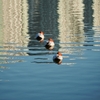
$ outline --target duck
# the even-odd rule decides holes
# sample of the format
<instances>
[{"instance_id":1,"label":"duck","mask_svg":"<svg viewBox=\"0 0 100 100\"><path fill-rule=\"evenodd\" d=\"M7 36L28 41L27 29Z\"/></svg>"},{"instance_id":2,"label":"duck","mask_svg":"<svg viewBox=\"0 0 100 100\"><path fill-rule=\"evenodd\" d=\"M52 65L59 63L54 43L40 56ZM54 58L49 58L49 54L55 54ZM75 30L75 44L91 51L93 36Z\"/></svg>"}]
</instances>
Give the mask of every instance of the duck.
<instances>
[{"instance_id":1,"label":"duck","mask_svg":"<svg viewBox=\"0 0 100 100\"><path fill-rule=\"evenodd\" d=\"M58 51L53 57L53 61L58 64L61 64L63 59L62 53Z\"/></svg>"},{"instance_id":2,"label":"duck","mask_svg":"<svg viewBox=\"0 0 100 100\"><path fill-rule=\"evenodd\" d=\"M45 48L49 50L52 50L53 49L55 44L52 38L50 38L46 41L45 45Z\"/></svg>"},{"instance_id":3,"label":"duck","mask_svg":"<svg viewBox=\"0 0 100 100\"><path fill-rule=\"evenodd\" d=\"M36 38L39 42L43 42L44 40L44 33L45 32L41 31L40 32L36 34Z\"/></svg>"}]
</instances>

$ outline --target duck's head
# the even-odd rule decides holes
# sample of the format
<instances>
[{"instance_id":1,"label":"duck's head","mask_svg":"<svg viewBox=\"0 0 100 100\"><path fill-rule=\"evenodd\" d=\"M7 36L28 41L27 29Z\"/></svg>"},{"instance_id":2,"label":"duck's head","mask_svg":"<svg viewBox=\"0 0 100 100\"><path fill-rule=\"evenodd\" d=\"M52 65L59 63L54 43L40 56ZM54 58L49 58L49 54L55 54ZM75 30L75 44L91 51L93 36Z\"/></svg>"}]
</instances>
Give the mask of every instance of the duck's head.
<instances>
[{"instance_id":1,"label":"duck's head","mask_svg":"<svg viewBox=\"0 0 100 100\"><path fill-rule=\"evenodd\" d=\"M54 42L52 38L50 38L47 40Z\"/></svg>"},{"instance_id":2,"label":"duck's head","mask_svg":"<svg viewBox=\"0 0 100 100\"><path fill-rule=\"evenodd\" d=\"M58 51L57 54L60 56L62 56L61 52Z\"/></svg>"},{"instance_id":3,"label":"duck's head","mask_svg":"<svg viewBox=\"0 0 100 100\"><path fill-rule=\"evenodd\" d=\"M42 31L40 31L40 34L44 34L44 32Z\"/></svg>"}]
</instances>

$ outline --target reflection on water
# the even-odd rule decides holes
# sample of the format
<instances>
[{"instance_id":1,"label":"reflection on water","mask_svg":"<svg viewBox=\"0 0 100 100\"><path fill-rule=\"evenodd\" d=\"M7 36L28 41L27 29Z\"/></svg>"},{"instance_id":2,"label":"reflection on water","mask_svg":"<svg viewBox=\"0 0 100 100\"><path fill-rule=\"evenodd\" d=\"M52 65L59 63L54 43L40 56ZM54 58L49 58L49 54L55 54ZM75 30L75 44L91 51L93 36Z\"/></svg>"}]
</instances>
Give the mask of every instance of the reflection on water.
<instances>
[{"instance_id":1,"label":"reflection on water","mask_svg":"<svg viewBox=\"0 0 100 100\"><path fill-rule=\"evenodd\" d=\"M18 100L23 98L25 100L40 100L41 98L44 100L52 100L56 97L56 100L67 100L65 99L72 100L99 100L100 86L100 61L99 63L100 55L100 10L100 0L0 0L0 84L1 82L0 89L0 95L1 93L0 99L8 99L10 98ZM62 64L58 65L53 62L52 58L58 51L62 52L63 58ZM55 46L53 50L48 50L44 47L44 43L48 38L52 38L55 42ZM35 38L36 34L41 31L43 31L45 36L44 42L40 43Z\"/></svg>"},{"instance_id":2,"label":"reflection on water","mask_svg":"<svg viewBox=\"0 0 100 100\"><path fill-rule=\"evenodd\" d=\"M1 6L0 6L2 10L1 9L2 16L0 17L1 29L0 27L1 35L0 39L1 49L1 56L2 58L0 60L6 63L11 62L11 58L15 62L24 61L18 58L16 58L20 60L15 60L13 59L17 57L15 56L37 55L42 55L43 60L45 55L52 55L56 53L57 51L61 51L64 54L65 58L68 58L68 54L75 54L80 53L80 55L83 54L83 50L86 49L92 49L94 50L95 48L88 47L87 46L99 46L99 25L98 21L99 19L97 14L99 13L99 7L95 6L100 1L88 1L90 2L83 0L55 0L40 0L42 1L36 0L26 0L20 1L22 0L17 0L12 1L12 0L6 2L3 0L4 1L0 1ZM45 42L48 38L52 37L55 42L55 47L53 51L49 51L44 48L44 43L40 43L34 39L35 35L41 30L44 31L45 35ZM47 62L49 60L45 60L45 64ZM86 48L83 47L85 46L87 47ZM41 58L40 63L42 60ZM10 59L10 61L7 60ZM50 62L52 62L53 61L49 61Z\"/></svg>"},{"instance_id":3,"label":"reflection on water","mask_svg":"<svg viewBox=\"0 0 100 100\"><path fill-rule=\"evenodd\" d=\"M0 39L0 46L1 44L0 51L1 56L0 60L6 63L9 59L10 61L13 60L16 62L16 60L13 59L17 57L16 56L45 55L52 55L56 53L57 51L61 51L64 55L65 59L66 58L70 57L67 55L73 55L78 53L83 54L84 50L89 50L87 49L95 50L99 51L99 41L100 43L99 34L100 29L99 16L99 6L100 2L95 0L94 1L88 0L89 1L83 0L54 0L40 0L42 1L36 0L9 0L6 2L2 0L0 2L0 9L1 7L0 16L0 20L1 26L0 30L1 34ZM40 43L34 39L35 35L40 31L43 31L45 34L45 42L48 38L52 37L55 42L55 48L51 51L45 49L44 44L45 43ZM45 58L42 56L43 60ZM18 60L17 61L22 61L20 60L22 59Z\"/></svg>"},{"instance_id":4,"label":"reflection on water","mask_svg":"<svg viewBox=\"0 0 100 100\"><path fill-rule=\"evenodd\" d=\"M59 44L61 48L60 47L60 51L61 51L65 52L69 54L76 51L74 50L76 49L70 48L68 49L67 47L81 46L81 44L78 44L84 41L84 34L83 36L84 32L83 27L84 26L83 19L83 6L84 6L82 2L84 0L77 1L79 0L66 0L68 1L64 0L59 0L58 7L58 12L59 16L58 20L59 24L58 29L59 27L59 37L60 43L61 43L63 44Z\"/></svg>"},{"instance_id":5,"label":"reflection on water","mask_svg":"<svg viewBox=\"0 0 100 100\"><path fill-rule=\"evenodd\" d=\"M84 21L85 25L84 29L86 38L85 39L86 44L83 45L86 46L93 46L93 44L88 44L89 42L93 42L93 38L89 38L92 37L93 37L94 33L94 30L92 29L93 23L93 11L92 7L93 3L93 0L92 0L89 2L88 2L84 0L83 4L84 3L85 4L84 13Z\"/></svg>"},{"instance_id":6,"label":"reflection on water","mask_svg":"<svg viewBox=\"0 0 100 100\"><path fill-rule=\"evenodd\" d=\"M29 49L30 47L28 54L31 55L37 55L33 60L35 60L32 62L39 63L50 63L52 62L53 64L52 57L53 55L58 49L59 44L58 43L59 40L57 39L58 37L58 28L57 24L58 26L57 18L58 14L57 13L57 0L40 0L42 1L34 0L30 0L29 2L28 0L29 8L29 30L28 34L30 35L30 40L28 44ZM51 37L56 43L55 47L52 51L46 50L46 48L44 46L45 43L44 42L49 38ZM35 37L38 32L41 32L39 31L43 31L45 36L45 39L43 43L39 43L36 39L35 41ZM39 57L38 55L41 55L43 55ZM50 56L50 59L47 57ZM46 56L46 60L44 60L45 58ZM32 13L31 11L32 9ZM39 59L40 58L42 59ZM39 60L36 60L37 59Z\"/></svg>"},{"instance_id":7,"label":"reflection on water","mask_svg":"<svg viewBox=\"0 0 100 100\"><path fill-rule=\"evenodd\" d=\"M1 31L2 37L0 37L0 42L1 48L0 52L2 59L1 57L0 61L3 61L3 63L9 63L9 60L7 59L11 59L11 62L16 62L16 60L14 60L14 57L17 56L28 55L24 52L20 52L25 50L20 50L22 49L18 47L26 47L28 42L29 41L25 38L29 35L27 34L28 30L28 16L27 12L28 8L27 0L22 1L20 0L6 0L8 1L2 0L0 4L3 4L1 5L2 11L0 14L1 17L0 17L2 21L1 25L2 29Z\"/></svg>"},{"instance_id":8,"label":"reflection on water","mask_svg":"<svg viewBox=\"0 0 100 100\"><path fill-rule=\"evenodd\" d=\"M95 33L93 37L93 39L95 42L96 43L95 46L100 46L100 10L99 12L100 8L99 4L100 6L100 1L98 0L94 0L93 6L92 7L94 12L93 15L94 20L93 21L93 29ZM95 50L96 50L96 49L95 48Z\"/></svg>"},{"instance_id":9,"label":"reflection on water","mask_svg":"<svg viewBox=\"0 0 100 100\"><path fill-rule=\"evenodd\" d=\"M0 9L1 7L0 16L0 20L1 26L0 30L1 34L0 39L0 46L1 44L0 50L1 56L0 61L4 61L1 63L7 63L9 58L10 62L22 61L21 59L15 57L17 56L40 55L52 55L56 53L57 51L61 51L64 55L65 59L66 58L70 57L67 55L73 55L78 53L83 54L84 50L90 49L99 51L98 46L100 46L99 43L100 42L99 35L100 28L99 25L100 25L99 20L99 4L100 2L95 0L94 1L88 0L89 1L83 0L54 0L40 0L42 1L36 0L9 0L6 2L3 0L0 1ZM40 43L34 39L35 35L40 31L43 31L45 34L45 42L48 38L52 37L55 42L55 48L51 51L45 49L44 44L45 43ZM15 58L20 60L14 60ZM45 58L42 56L43 60Z\"/></svg>"}]
</instances>

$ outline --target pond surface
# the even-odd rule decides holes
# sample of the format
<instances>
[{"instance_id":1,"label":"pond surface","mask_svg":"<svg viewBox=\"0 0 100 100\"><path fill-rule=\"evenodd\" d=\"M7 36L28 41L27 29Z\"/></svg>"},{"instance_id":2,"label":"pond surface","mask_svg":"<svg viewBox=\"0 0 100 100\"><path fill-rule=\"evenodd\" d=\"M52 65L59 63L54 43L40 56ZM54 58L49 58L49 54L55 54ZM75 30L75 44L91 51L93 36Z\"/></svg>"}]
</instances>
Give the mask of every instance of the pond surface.
<instances>
[{"instance_id":1,"label":"pond surface","mask_svg":"<svg viewBox=\"0 0 100 100\"><path fill-rule=\"evenodd\" d=\"M6 0L0 0L0 100L59 100L100 100L100 0L10 0L4 1ZM45 36L45 42L49 38L53 39L55 43L55 46L53 50L47 50L44 46L44 42L40 43L35 38L36 34L41 31L43 31ZM63 62L59 65L54 63L52 58L57 51L61 52L63 56Z\"/></svg>"}]
</instances>

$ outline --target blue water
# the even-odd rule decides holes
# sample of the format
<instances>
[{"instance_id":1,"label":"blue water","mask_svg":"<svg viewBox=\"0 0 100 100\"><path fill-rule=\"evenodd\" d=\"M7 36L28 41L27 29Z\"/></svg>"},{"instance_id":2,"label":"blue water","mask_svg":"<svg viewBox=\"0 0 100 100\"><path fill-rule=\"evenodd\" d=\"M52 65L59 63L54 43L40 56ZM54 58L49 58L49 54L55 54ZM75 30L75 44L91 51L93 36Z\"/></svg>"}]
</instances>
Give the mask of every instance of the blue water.
<instances>
[{"instance_id":1,"label":"blue water","mask_svg":"<svg viewBox=\"0 0 100 100\"><path fill-rule=\"evenodd\" d=\"M0 13L0 22L1 26L0 31L1 36L0 37L0 100L23 100L21 99L28 100L100 100L100 28L99 7L96 3L100 3L100 1L90 0L76 0L72 1L68 0L40 0L42 1L36 0L25 0L21 2L18 0L12 0L5 2L1 0L0 5L1 12ZM45 42L50 36L55 42L55 48L52 50L47 50L44 46L44 42L42 43L38 42L34 37L41 29L45 34ZM59 65L54 63L52 59L54 54L58 51L62 52L63 58L63 62Z\"/></svg>"}]
</instances>

